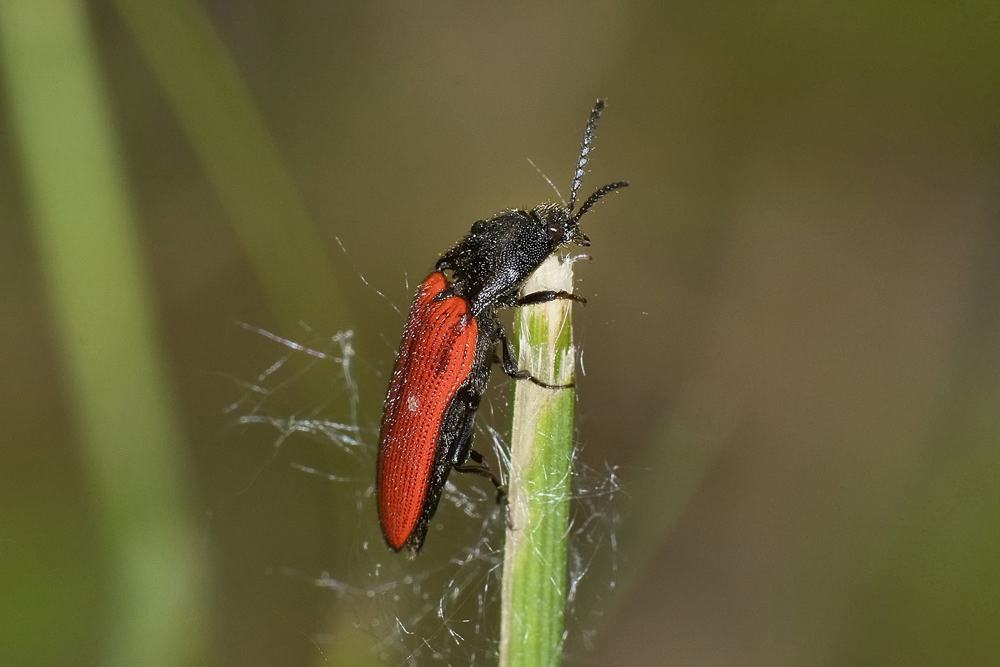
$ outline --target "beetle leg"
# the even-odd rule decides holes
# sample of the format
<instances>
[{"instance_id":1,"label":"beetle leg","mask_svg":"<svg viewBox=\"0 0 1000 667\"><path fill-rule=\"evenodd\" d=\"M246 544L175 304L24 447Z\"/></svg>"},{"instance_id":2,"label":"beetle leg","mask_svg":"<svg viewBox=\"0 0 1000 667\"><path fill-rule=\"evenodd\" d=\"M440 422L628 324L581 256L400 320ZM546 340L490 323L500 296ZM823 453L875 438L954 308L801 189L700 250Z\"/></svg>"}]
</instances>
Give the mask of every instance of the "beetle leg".
<instances>
[{"instance_id":1,"label":"beetle leg","mask_svg":"<svg viewBox=\"0 0 1000 667\"><path fill-rule=\"evenodd\" d=\"M558 299L564 299L576 301L582 304L586 304L586 299L580 296L564 291L540 291L531 293L519 298L514 301L514 306L523 306L544 303Z\"/></svg>"},{"instance_id":2,"label":"beetle leg","mask_svg":"<svg viewBox=\"0 0 1000 667\"><path fill-rule=\"evenodd\" d=\"M502 357L501 361L504 372L513 379L524 380L529 380L535 384L544 388L553 389L560 389L571 388L575 386L575 381L564 385L556 385L547 383L534 377L526 370L518 369L514 357L511 344L502 328L499 331L499 336L502 348Z\"/></svg>"},{"instance_id":3,"label":"beetle leg","mask_svg":"<svg viewBox=\"0 0 1000 667\"><path fill-rule=\"evenodd\" d=\"M479 452L469 449L469 456L475 463L469 463L455 464L454 469L459 472L475 474L490 479L497 491L497 504L502 504L506 508L508 503L506 487L502 483L500 479L494 474L489 464Z\"/></svg>"},{"instance_id":4,"label":"beetle leg","mask_svg":"<svg viewBox=\"0 0 1000 667\"><path fill-rule=\"evenodd\" d=\"M460 416L453 422L456 435L451 441L448 450L448 458L451 464L456 468L465 462L471 452L476 412L480 401L479 397L466 389L462 389L454 400L461 403L457 407L461 408Z\"/></svg>"},{"instance_id":5,"label":"beetle leg","mask_svg":"<svg viewBox=\"0 0 1000 667\"><path fill-rule=\"evenodd\" d=\"M456 398L464 402L472 409L468 409L463 419L458 437L450 455L450 460L454 469L458 472L475 474L490 479L497 490L496 503L503 506L508 526L513 528L510 517L509 507L506 488L492 470L488 463L480 453L472 449L472 444L474 424L476 411L473 406L478 406L479 398L470 394ZM470 458L474 461L470 464L466 462Z\"/></svg>"}]
</instances>

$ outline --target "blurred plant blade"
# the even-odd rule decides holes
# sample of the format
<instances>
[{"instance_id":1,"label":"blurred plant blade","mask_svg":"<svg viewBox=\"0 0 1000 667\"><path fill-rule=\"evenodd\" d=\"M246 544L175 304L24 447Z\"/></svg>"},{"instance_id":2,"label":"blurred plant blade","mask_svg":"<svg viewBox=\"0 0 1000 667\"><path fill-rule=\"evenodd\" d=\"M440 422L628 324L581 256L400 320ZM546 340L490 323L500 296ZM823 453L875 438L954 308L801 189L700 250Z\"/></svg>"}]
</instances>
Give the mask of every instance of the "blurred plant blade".
<instances>
[{"instance_id":1,"label":"blurred plant blade","mask_svg":"<svg viewBox=\"0 0 1000 667\"><path fill-rule=\"evenodd\" d=\"M4 0L0 5L0 35L6 91L43 273L65 374L65 390L90 479L94 509L110 559L109 621L104 664L116 666L171 666L206 663L206 611L202 600L203 580L194 530L185 505L186 471L179 455L184 446L159 350L153 305L138 241L130 219L129 203L83 6L74 0Z\"/></svg>"},{"instance_id":2,"label":"blurred plant blade","mask_svg":"<svg viewBox=\"0 0 1000 667\"><path fill-rule=\"evenodd\" d=\"M265 126L236 67L201 6L191 0L168 0L153 3L142 0L113 0L115 5L132 33L208 175L251 262L272 311L285 334L301 331L297 323L304 321L317 332L331 333L351 327L348 306L310 215Z\"/></svg>"},{"instance_id":3,"label":"blurred plant blade","mask_svg":"<svg viewBox=\"0 0 1000 667\"><path fill-rule=\"evenodd\" d=\"M853 630L859 641L842 652L846 660L870 664L931 666L997 664L1000 648L997 620L1000 616L1000 533L997 528L1000 511L1000 426L1000 306L995 298L1000 284L1000 267L995 260L1000 249L1000 235L995 230L985 236L981 248L978 298L969 309L970 315L949 388L939 404L921 483L914 489L912 506L889 535L886 545L859 569L867 576L854 585L864 591L864 605Z\"/></svg>"}]
</instances>

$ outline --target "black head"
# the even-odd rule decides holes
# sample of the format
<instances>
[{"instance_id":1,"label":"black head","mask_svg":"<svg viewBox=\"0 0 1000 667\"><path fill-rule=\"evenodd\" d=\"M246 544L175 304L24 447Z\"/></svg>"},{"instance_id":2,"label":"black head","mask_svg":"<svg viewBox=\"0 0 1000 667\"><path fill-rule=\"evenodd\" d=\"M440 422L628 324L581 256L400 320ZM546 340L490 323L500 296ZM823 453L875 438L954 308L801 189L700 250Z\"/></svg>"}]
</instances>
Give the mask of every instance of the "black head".
<instances>
[{"instance_id":1,"label":"black head","mask_svg":"<svg viewBox=\"0 0 1000 667\"><path fill-rule=\"evenodd\" d=\"M562 206L548 203L539 205L530 213L543 225L545 237L552 245L552 251L565 245L572 244L586 246L590 244L589 238L579 230L579 220L588 211L604 196L615 190L628 185L625 181L611 183L597 190L586 200L577 213L573 213L577 197L589 158L597 123L605 107L605 100L598 100L593 108L586 127L580 154L573 178L569 203Z\"/></svg>"},{"instance_id":2,"label":"black head","mask_svg":"<svg viewBox=\"0 0 1000 667\"><path fill-rule=\"evenodd\" d=\"M552 252L560 247L571 244L590 246L590 240L579 228L579 220L588 211L605 195L617 189L627 186L628 182L622 181L609 184L599 189L592 194L576 214L572 213L572 202L566 206L549 203L541 204L531 211L531 216L542 225L545 237L552 245Z\"/></svg>"},{"instance_id":3,"label":"black head","mask_svg":"<svg viewBox=\"0 0 1000 667\"><path fill-rule=\"evenodd\" d=\"M609 184L598 189L574 212L576 201L591 151L596 124L605 106L604 100L598 100L588 120L572 184L569 204L543 203L530 211L518 210L506 211L474 224L469 234L441 257L437 264L438 270L451 269L454 273L452 291L470 299L474 315L491 306L495 307L511 298L527 278L542 262L559 249L570 244L585 246L590 244L588 237L579 230L579 221L602 197L629 184L623 181Z\"/></svg>"}]
</instances>

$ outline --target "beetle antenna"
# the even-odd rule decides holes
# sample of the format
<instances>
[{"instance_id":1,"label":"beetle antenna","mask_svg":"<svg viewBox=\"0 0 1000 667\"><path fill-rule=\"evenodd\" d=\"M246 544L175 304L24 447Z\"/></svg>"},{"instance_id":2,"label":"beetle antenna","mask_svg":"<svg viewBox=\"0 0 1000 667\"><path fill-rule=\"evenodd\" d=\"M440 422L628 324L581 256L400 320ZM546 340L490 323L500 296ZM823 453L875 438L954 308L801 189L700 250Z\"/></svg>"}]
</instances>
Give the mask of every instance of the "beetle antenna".
<instances>
[{"instance_id":1,"label":"beetle antenna","mask_svg":"<svg viewBox=\"0 0 1000 667\"><path fill-rule=\"evenodd\" d=\"M596 204L601 198L617 189L630 185L627 181L620 181L603 186L592 194L583 204L577 214L573 218L574 222L578 222L580 218Z\"/></svg>"},{"instance_id":2,"label":"beetle antenna","mask_svg":"<svg viewBox=\"0 0 1000 667\"><path fill-rule=\"evenodd\" d=\"M605 100L598 99L591 113L586 127L579 159L572 183L571 195L569 204L567 210L572 212L576 202L576 197L582 183L582 179L585 173L584 168L588 161L597 121L598 121L605 106Z\"/></svg>"}]
</instances>

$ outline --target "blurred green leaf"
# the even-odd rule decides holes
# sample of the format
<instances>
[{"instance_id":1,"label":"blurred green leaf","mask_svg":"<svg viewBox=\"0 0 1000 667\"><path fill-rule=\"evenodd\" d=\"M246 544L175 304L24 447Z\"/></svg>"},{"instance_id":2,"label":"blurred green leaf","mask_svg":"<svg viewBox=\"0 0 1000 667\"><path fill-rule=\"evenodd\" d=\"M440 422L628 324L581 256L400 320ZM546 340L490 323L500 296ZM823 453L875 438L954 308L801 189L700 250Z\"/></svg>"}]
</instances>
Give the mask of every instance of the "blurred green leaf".
<instances>
[{"instance_id":1,"label":"blurred green leaf","mask_svg":"<svg viewBox=\"0 0 1000 667\"><path fill-rule=\"evenodd\" d=\"M155 313L139 243L132 225L129 202L92 42L82 4L71 0L11 0L0 3L0 35L6 88L57 339L65 370L65 389L92 486L93 504L111 561L110 618L104 664L126 666L203 664L206 659L207 614L204 606L202 565L186 501L188 478L180 453L184 449L171 389L164 372Z\"/></svg>"},{"instance_id":2,"label":"blurred green leaf","mask_svg":"<svg viewBox=\"0 0 1000 667\"><path fill-rule=\"evenodd\" d=\"M129 27L207 173L254 268L271 309L286 335L300 331L297 323L305 321L313 330L327 334L350 328L349 308L319 235L292 178L255 107L251 94L202 7L192 0L169 0L151 3L140 0L115 0L114 4Z\"/></svg>"}]
</instances>

